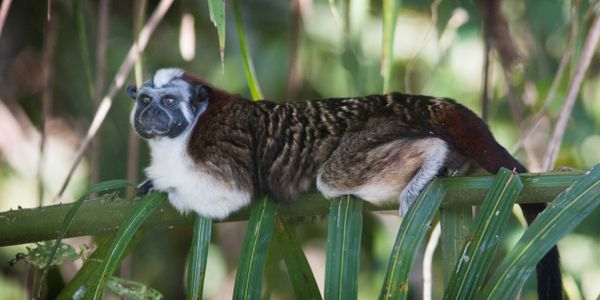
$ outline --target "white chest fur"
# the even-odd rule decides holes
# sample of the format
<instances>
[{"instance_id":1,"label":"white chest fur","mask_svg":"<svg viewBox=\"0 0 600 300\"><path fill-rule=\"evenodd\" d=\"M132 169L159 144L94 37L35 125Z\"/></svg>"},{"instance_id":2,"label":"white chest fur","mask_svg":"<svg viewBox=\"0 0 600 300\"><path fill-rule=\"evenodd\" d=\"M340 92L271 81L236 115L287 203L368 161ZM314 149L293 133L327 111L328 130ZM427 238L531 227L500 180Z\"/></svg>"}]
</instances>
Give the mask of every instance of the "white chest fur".
<instances>
[{"instance_id":1,"label":"white chest fur","mask_svg":"<svg viewBox=\"0 0 600 300\"><path fill-rule=\"evenodd\" d=\"M201 215L219 219L223 219L233 212L248 204L251 197L247 192L232 189L226 184L216 179L205 171L201 165L192 161L186 150L188 136L184 135L174 139L164 138L149 141L152 158L152 162L146 170L146 174L153 182L155 189L168 193L171 204L181 212L194 211Z\"/></svg>"}]
</instances>

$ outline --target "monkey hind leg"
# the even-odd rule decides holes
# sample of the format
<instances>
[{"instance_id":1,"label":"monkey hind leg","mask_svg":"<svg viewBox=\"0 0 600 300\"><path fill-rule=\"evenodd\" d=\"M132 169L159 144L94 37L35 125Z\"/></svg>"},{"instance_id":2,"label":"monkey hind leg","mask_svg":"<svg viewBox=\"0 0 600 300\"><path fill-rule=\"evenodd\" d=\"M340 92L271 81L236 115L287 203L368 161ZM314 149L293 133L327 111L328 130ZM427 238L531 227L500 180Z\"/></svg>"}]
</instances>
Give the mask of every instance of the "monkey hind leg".
<instances>
[{"instance_id":1,"label":"monkey hind leg","mask_svg":"<svg viewBox=\"0 0 600 300\"><path fill-rule=\"evenodd\" d=\"M399 197L402 203L407 209L425 185L435 177L444 164L448 148L447 144L443 140L436 138L410 138L398 139L387 142L379 142L374 146L373 140L358 135L345 137L329 159L320 169L317 178L317 187L327 198L352 194L375 204L390 201L398 201ZM400 209L401 213L406 211Z\"/></svg>"},{"instance_id":2,"label":"monkey hind leg","mask_svg":"<svg viewBox=\"0 0 600 300\"><path fill-rule=\"evenodd\" d=\"M423 189L430 181L436 177L439 172L444 166L446 162L449 150L447 144L443 140L431 138L427 143L427 146L422 154L423 162L418 170L400 194L399 201L399 212L401 216L405 215Z\"/></svg>"}]
</instances>

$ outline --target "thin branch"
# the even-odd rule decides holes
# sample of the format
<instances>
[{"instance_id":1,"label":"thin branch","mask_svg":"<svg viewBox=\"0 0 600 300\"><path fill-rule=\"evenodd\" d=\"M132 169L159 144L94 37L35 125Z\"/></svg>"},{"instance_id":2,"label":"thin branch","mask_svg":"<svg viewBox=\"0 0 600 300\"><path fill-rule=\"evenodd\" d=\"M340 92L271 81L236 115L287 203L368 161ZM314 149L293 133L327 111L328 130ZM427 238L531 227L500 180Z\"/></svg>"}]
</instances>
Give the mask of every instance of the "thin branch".
<instances>
[{"instance_id":1,"label":"thin branch","mask_svg":"<svg viewBox=\"0 0 600 300\"><path fill-rule=\"evenodd\" d=\"M131 182L135 183L138 182L138 173L139 143L139 139L134 130L130 127L128 141L127 179ZM134 4L134 14L133 18L134 22L134 36L138 35L142 27L146 14L145 14L147 2L146 0L136 0ZM143 72L142 55L140 54L135 64L135 80L137 86L141 86L143 79ZM129 189L127 196L129 197L133 196L135 189Z\"/></svg>"},{"instance_id":2,"label":"thin branch","mask_svg":"<svg viewBox=\"0 0 600 300\"><path fill-rule=\"evenodd\" d=\"M432 300L432 274L433 256L436 248L440 239L441 233L441 225L438 221L431 234L424 253L423 262L423 300Z\"/></svg>"},{"instance_id":3,"label":"thin branch","mask_svg":"<svg viewBox=\"0 0 600 300\"><path fill-rule=\"evenodd\" d=\"M0 8L0 38L3 31L4 24L10 8L12 0L4 0Z\"/></svg>"},{"instance_id":4,"label":"thin branch","mask_svg":"<svg viewBox=\"0 0 600 300\"><path fill-rule=\"evenodd\" d=\"M589 31L585 41L579 61L572 80L569 87L565 102L557 120L553 135L544 159L543 169L548 170L554 167L558 153L567 125L569 119L586 72L590 64L599 40L600 38L600 15L597 14Z\"/></svg>"},{"instance_id":5,"label":"thin branch","mask_svg":"<svg viewBox=\"0 0 600 300\"><path fill-rule=\"evenodd\" d=\"M489 79L491 71L490 57L491 55L491 47L489 39L485 37L484 42L484 57L483 74L483 78L481 94L481 101L482 119L486 122L488 121L489 111Z\"/></svg>"},{"instance_id":6,"label":"thin branch","mask_svg":"<svg viewBox=\"0 0 600 300\"><path fill-rule=\"evenodd\" d=\"M46 26L43 52L42 59L42 76L44 84L42 94L42 105L41 136L39 148L40 153L37 168L38 198L38 202L40 206L43 205L44 193L44 182L43 178L45 157L45 146L47 138L47 122L50 120L53 102L53 79L54 67L53 60L56 47L57 37L58 32L57 27L57 18L56 16L47 21Z\"/></svg>"},{"instance_id":7,"label":"thin branch","mask_svg":"<svg viewBox=\"0 0 600 300\"><path fill-rule=\"evenodd\" d=\"M96 45L97 49L96 58L96 66L94 100L95 107L99 105L101 101L106 79L106 54L109 18L110 16L110 0L101 0L99 3L99 11L97 35ZM90 181L93 186L100 181L100 162L101 140L99 135L93 139L91 149L91 179Z\"/></svg>"},{"instance_id":8,"label":"thin branch","mask_svg":"<svg viewBox=\"0 0 600 300\"><path fill-rule=\"evenodd\" d=\"M140 52L144 50L148 42L150 37L156 28L158 24L162 19L174 0L161 0L157 7L148 21L144 26L141 31L137 41L131 47L126 57L120 67L112 82L108 92L102 99L92 122L76 154L76 157L64 182L57 197L61 198L76 168L80 162L87 148L94 137L105 118L112 104L113 98L123 85L128 74L131 70Z\"/></svg>"}]
</instances>

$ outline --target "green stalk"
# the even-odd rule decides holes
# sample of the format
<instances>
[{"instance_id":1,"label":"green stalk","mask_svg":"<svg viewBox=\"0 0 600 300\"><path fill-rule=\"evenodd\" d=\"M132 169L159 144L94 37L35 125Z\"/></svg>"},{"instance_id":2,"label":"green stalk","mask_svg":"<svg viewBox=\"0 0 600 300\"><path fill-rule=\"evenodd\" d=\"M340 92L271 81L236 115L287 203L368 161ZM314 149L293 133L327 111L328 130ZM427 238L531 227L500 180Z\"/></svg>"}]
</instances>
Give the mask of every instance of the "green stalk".
<instances>
[{"instance_id":1,"label":"green stalk","mask_svg":"<svg viewBox=\"0 0 600 300\"><path fill-rule=\"evenodd\" d=\"M236 28L240 49L242 53L242 57L244 62L244 69L246 77L247 82L253 99L256 100L263 99L264 97L259 85L258 82L251 57L250 51L246 41L246 38L244 32L242 18L238 0L232 0Z\"/></svg>"},{"instance_id":2,"label":"green stalk","mask_svg":"<svg viewBox=\"0 0 600 300\"><path fill-rule=\"evenodd\" d=\"M398 14L401 0L383 0L383 12L384 16L383 21L382 56L381 67L381 72L383 79L383 92L387 93L391 91L391 83L393 60L394 38Z\"/></svg>"},{"instance_id":3,"label":"green stalk","mask_svg":"<svg viewBox=\"0 0 600 300\"><path fill-rule=\"evenodd\" d=\"M91 99L95 98L94 89L94 80L92 76L91 64L90 59L89 51L87 41L87 36L85 27L84 16L84 12L83 8L81 4L81 0L76 0L73 2L74 6L74 11L76 12L76 16L75 20L78 31L79 45L80 54L81 54L84 72L88 87Z\"/></svg>"}]
</instances>

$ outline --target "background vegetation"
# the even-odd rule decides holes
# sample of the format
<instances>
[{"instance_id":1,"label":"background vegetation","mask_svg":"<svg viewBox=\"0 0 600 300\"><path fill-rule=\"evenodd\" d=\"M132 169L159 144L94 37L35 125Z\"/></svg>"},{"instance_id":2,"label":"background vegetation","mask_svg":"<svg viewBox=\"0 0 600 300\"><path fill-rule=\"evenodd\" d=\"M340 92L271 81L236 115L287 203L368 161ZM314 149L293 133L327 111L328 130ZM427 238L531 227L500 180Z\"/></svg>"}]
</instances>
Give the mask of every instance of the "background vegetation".
<instances>
[{"instance_id":1,"label":"background vegetation","mask_svg":"<svg viewBox=\"0 0 600 300\"><path fill-rule=\"evenodd\" d=\"M239 2L246 37L264 97L281 101L378 93L384 90L384 74L392 74L385 89L450 97L485 115L497 139L536 172L553 168L548 149L560 144L556 165L588 169L600 160L600 101L600 68L594 59L586 73L578 67L586 53L584 46L593 32L596 2L545 0L517 1L401 1L398 11L393 52L382 68L384 6L393 1L255 0ZM110 93L114 75L118 73L138 31L159 5L158 1L67 1L36 2L3 0L2 7L9 7L0 38L0 211L75 200L95 182L123 177L137 182L148 159L147 149L131 134L128 123L131 101L119 90L91 149L87 152L63 195L57 197L102 97ZM150 37L136 72L146 79L158 68L169 66L182 67L227 90L251 97L252 91L248 88L230 1L225 2L224 53L221 61L219 37L211 21L206 1L175 1ZM147 284L170 299L182 298L184 267L192 236L192 227L147 231L120 270L122 276ZM559 244L570 296L591 299L600 293L600 239L598 233L600 214L597 210ZM380 291L399 220L395 215L364 214L358 293L361 298L370 299ZM243 235L245 222L215 224L209 254L204 295L209 298L230 299ZM327 218L294 219L294 226L319 285L324 282ZM265 289L272 298L286 298L292 291L276 248L271 248L266 270ZM24 297L28 283L28 265L4 266L0 275L0 298ZM57 293L81 265L80 260L49 272L50 294ZM571 113L563 107L573 81L583 72L585 76ZM512 216L508 235L499 251L510 249L523 229ZM551 142L560 113L570 116L562 143ZM434 293L441 291L441 253L434 254ZM9 261L25 246L0 247L0 261ZM420 299L421 274L412 274L412 297ZM93 244L89 237L67 240L71 245ZM522 294L524 299L534 297L531 283ZM126 84L137 82L133 71L125 79Z\"/></svg>"}]
</instances>

